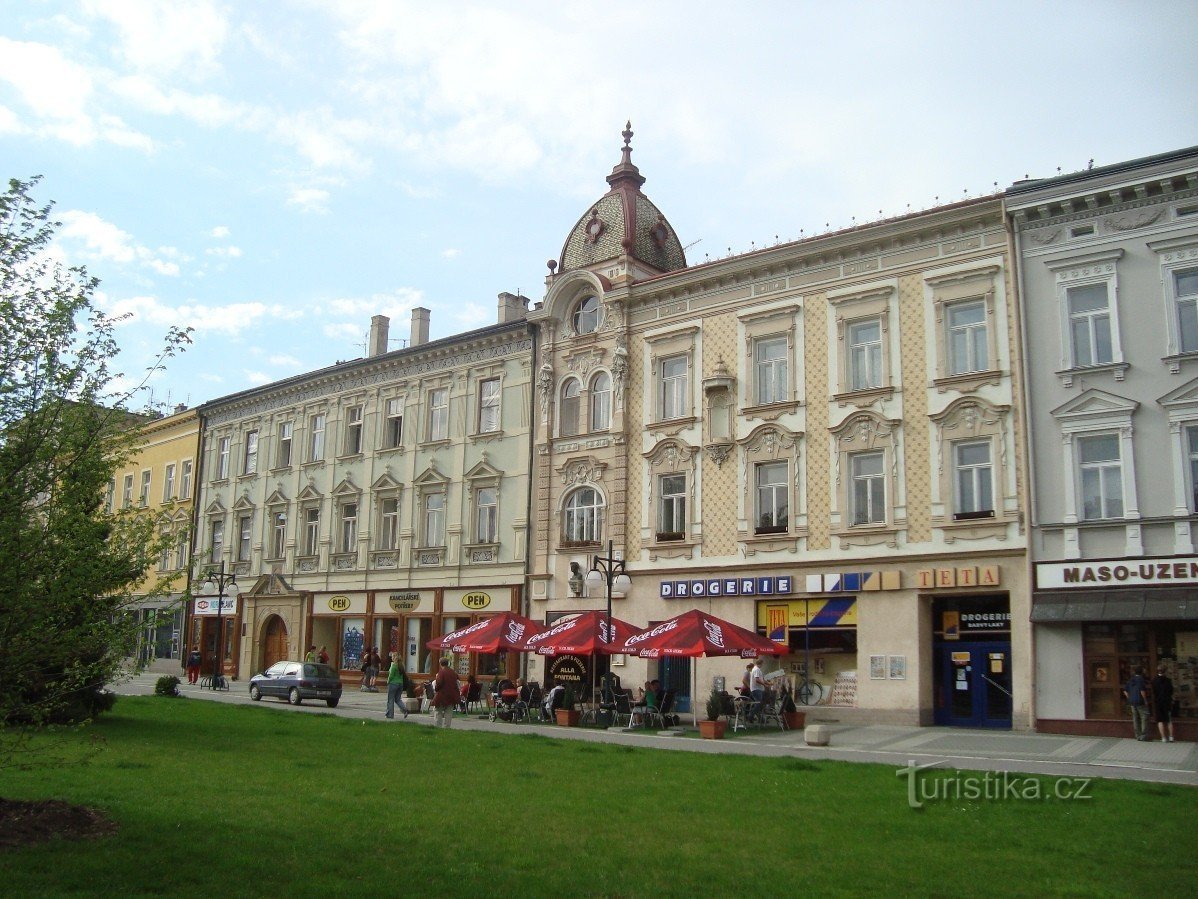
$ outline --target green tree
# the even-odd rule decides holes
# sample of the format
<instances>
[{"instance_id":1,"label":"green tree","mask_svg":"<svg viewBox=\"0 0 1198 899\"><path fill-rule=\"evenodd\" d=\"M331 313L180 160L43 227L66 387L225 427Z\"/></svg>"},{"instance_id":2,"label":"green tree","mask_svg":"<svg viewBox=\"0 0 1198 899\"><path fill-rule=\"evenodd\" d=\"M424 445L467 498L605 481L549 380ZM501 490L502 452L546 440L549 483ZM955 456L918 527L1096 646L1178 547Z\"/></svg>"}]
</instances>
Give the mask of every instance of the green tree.
<instances>
[{"instance_id":1,"label":"green tree","mask_svg":"<svg viewBox=\"0 0 1198 899\"><path fill-rule=\"evenodd\" d=\"M120 375L110 367L118 352L114 331L120 320L106 316L92 303L99 282L80 267L66 267L49 250L58 223L51 220L51 205L38 206L30 195L40 178L25 182L13 179L0 199L0 710L0 765L12 762L23 735L45 724L82 722L110 705L102 687L118 674L139 623L128 612L132 589L149 569L164 540L153 520L132 510L108 510L109 485L115 470L136 446L138 424L148 420L126 408L142 387L119 395L112 390ZM189 330L171 329L151 373L190 341Z\"/></svg>"}]
</instances>

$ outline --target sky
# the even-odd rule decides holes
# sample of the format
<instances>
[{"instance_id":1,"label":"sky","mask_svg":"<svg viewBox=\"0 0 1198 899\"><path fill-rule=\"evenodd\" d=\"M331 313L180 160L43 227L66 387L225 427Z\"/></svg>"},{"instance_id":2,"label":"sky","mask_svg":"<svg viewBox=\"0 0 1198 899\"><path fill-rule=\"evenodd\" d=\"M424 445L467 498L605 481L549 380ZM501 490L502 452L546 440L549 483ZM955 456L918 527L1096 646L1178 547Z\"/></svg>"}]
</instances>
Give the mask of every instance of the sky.
<instances>
[{"instance_id":1,"label":"sky","mask_svg":"<svg viewBox=\"0 0 1198 899\"><path fill-rule=\"evenodd\" d=\"M407 3L396 0L225 2L214 0L0 0L0 178L43 176L34 197L55 203L57 256L102 280L96 304L121 320L120 390L140 384L172 325L193 327L193 344L129 404L192 405L364 355L371 315L390 315L392 350L405 345L413 306L430 308L433 340L494 323L499 292L542 298L547 260L558 258L568 231L602 194L631 119L633 159L647 180L643 188L679 233L691 264L1003 189L1019 178L1051 176L1198 144L1198 21L1192 0L1143 2L704 2Z\"/></svg>"}]
</instances>

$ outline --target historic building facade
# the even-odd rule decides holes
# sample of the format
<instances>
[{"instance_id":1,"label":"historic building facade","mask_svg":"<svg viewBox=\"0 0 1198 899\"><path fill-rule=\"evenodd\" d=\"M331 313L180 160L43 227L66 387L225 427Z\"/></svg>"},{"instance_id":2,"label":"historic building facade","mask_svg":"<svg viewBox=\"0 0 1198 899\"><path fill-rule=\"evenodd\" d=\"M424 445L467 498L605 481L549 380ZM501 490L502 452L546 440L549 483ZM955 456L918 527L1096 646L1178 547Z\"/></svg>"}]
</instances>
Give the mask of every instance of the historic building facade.
<instances>
[{"instance_id":1,"label":"historic building facade","mask_svg":"<svg viewBox=\"0 0 1198 899\"><path fill-rule=\"evenodd\" d=\"M879 721L1030 727L1030 630L1028 621L1016 316L1008 240L999 199L975 200L690 267L673 226L640 190L645 180L633 163L628 130L621 160L607 179L610 189L578 219L550 268L544 299L528 315L537 337L533 517L537 524L529 578L531 613L546 622L569 612L605 608L606 597L588 593L584 575L609 544L626 560L633 587L615 602L614 615L642 627L696 606L770 636L788 649L781 668L820 681L839 715ZM616 658L612 667L629 686L656 676L689 699L692 661ZM699 661L698 690L705 696L715 675L739 684L740 662ZM530 676L544 677L545 664L534 658Z\"/></svg>"},{"instance_id":2,"label":"historic building facade","mask_svg":"<svg viewBox=\"0 0 1198 899\"><path fill-rule=\"evenodd\" d=\"M225 668L245 677L279 659L302 657L309 646L326 647L333 664L348 673L356 670L365 647L399 654L409 672L430 672L435 664L425 642L482 616L522 607L528 535L532 334L524 322L527 300L505 293L499 299L499 324L429 343L429 310L414 309L409 348L387 352L389 320L379 315L372 322L368 356L219 399L199 407L204 424L197 552L204 554L200 572L222 565L236 574L242 591L233 626L226 629ZM515 659L464 656L455 661L462 673L485 675L516 669ZM216 640L213 618L196 615L191 625L195 640Z\"/></svg>"},{"instance_id":3,"label":"historic building facade","mask_svg":"<svg viewBox=\"0 0 1198 899\"><path fill-rule=\"evenodd\" d=\"M1074 733L1130 735L1120 688L1136 666L1165 666L1176 685L1187 727L1198 715L1198 555L1194 525L1198 501L1198 147L1055 178L1018 183L1007 191L1006 204L1017 246L1023 306L1032 490L1033 617L1036 659L1036 715L1040 729Z\"/></svg>"}]
</instances>

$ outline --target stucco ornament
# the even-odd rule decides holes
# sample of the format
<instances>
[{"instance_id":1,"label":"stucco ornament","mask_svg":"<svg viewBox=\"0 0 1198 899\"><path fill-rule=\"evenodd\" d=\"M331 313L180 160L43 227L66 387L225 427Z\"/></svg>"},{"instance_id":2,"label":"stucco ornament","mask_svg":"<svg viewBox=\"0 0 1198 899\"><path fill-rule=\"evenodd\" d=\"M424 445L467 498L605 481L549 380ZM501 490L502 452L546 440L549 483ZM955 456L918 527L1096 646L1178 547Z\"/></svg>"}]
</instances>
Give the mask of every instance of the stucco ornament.
<instances>
[{"instance_id":1,"label":"stucco ornament","mask_svg":"<svg viewBox=\"0 0 1198 899\"><path fill-rule=\"evenodd\" d=\"M624 406L624 396L628 375L628 352L626 338L621 334L617 339L611 367L616 408L622 410Z\"/></svg>"}]
</instances>

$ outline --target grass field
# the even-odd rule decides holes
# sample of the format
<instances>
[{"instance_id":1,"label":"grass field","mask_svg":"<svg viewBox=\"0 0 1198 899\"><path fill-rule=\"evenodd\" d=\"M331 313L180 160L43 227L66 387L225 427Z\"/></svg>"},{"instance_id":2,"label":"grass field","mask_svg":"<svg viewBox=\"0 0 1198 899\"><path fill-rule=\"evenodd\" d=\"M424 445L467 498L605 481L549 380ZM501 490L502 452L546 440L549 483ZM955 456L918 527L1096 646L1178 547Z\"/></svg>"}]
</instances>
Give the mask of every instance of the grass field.
<instances>
[{"instance_id":1,"label":"grass field","mask_svg":"<svg viewBox=\"0 0 1198 899\"><path fill-rule=\"evenodd\" d=\"M886 766L659 751L526 735L479 733L157 697L124 698L93 727L54 736L57 754L87 762L0 771L0 796L12 799L59 798L104 809L120 824L116 835L91 841L53 843L0 853L0 876L6 895L331 896L440 895L778 895L793 892L1043 895L1191 894L1197 842L1195 789L1130 782L1095 781L1089 801L935 801L916 811L907 806L907 782Z\"/></svg>"}]
</instances>

